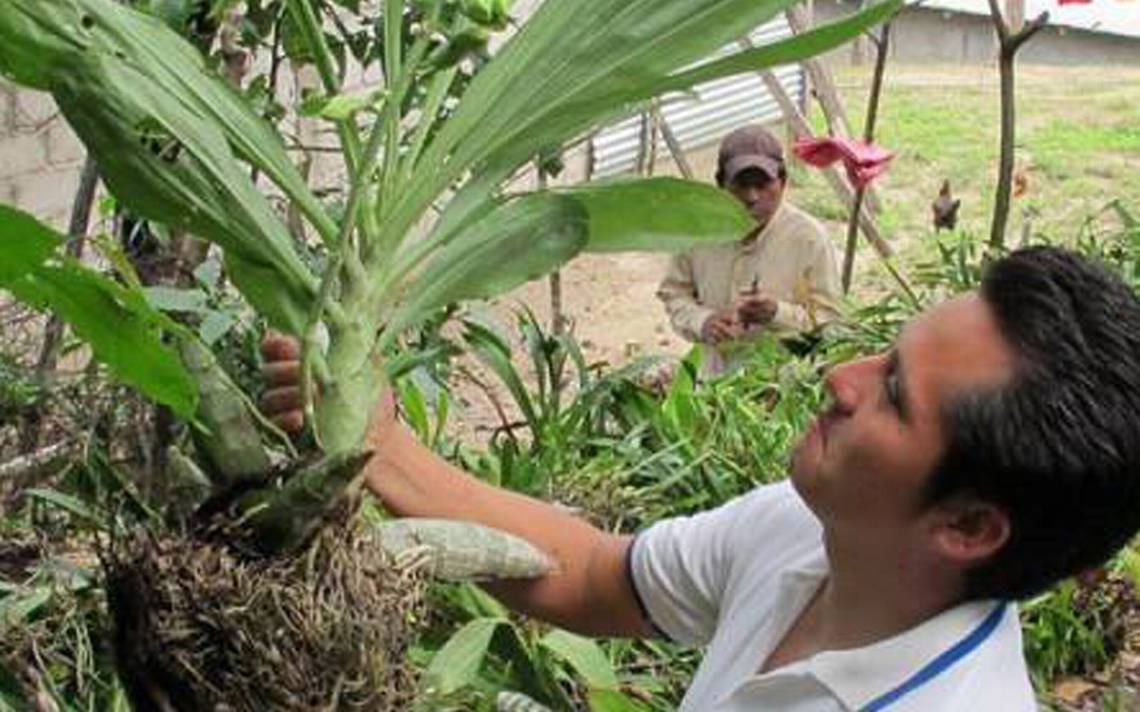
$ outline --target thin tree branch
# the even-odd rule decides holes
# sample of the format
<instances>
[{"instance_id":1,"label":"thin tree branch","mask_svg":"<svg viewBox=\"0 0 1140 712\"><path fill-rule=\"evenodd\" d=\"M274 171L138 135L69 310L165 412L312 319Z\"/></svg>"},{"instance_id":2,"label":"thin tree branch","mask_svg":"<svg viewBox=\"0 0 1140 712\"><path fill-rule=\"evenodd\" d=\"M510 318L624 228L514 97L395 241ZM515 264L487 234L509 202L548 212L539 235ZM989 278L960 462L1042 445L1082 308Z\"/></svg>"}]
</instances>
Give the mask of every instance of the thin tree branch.
<instances>
[{"instance_id":1,"label":"thin tree branch","mask_svg":"<svg viewBox=\"0 0 1140 712\"><path fill-rule=\"evenodd\" d=\"M70 237L66 249L69 256L78 259L82 258L89 223L99 180L98 168L93 157L89 153L84 163L71 211L68 233ZM42 345L36 366L37 379L43 382L55 371L61 346L63 341L64 325L58 315L53 314L46 325ZM28 417L23 426L20 439L20 452L29 453L38 446L41 433L42 413L36 412Z\"/></svg>"},{"instance_id":2,"label":"thin tree branch","mask_svg":"<svg viewBox=\"0 0 1140 712\"><path fill-rule=\"evenodd\" d=\"M1039 16L1025 25L1021 31L1009 38L1010 52L1015 54L1025 42L1047 25L1050 17L1048 12L1042 12Z\"/></svg>"},{"instance_id":3,"label":"thin tree branch","mask_svg":"<svg viewBox=\"0 0 1140 712\"><path fill-rule=\"evenodd\" d=\"M887 57L890 47L891 22L883 24L881 35L876 41L876 59L863 136L864 142L868 144L873 142L885 71ZM859 221L866 192L866 186L857 186L848 225L847 238L842 275L842 287L845 294L849 292L852 277L855 252L858 243Z\"/></svg>"},{"instance_id":4,"label":"thin tree branch","mask_svg":"<svg viewBox=\"0 0 1140 712\"><path fill-rule=\"evenodd\" d=\"M999 171L989 245L992 249L999 250L1004 247L1010 209L1015 151L1016 114L1015 57L1020 47L1047 24L1050 15L1045 11L1013 35L996 0L989 0L992 21L999 41L1000 106L1001 121Z\"/></svg>"}]
</instances>

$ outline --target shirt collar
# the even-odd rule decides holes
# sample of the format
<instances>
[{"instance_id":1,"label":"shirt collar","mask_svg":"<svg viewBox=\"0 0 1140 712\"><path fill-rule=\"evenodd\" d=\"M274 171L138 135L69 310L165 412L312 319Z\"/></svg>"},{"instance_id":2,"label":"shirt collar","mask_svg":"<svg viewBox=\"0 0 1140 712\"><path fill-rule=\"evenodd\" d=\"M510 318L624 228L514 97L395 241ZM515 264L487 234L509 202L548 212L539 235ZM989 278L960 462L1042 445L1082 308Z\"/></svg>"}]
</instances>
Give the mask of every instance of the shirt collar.
<instances>
[{"instance_id":1,"label":"shirt collar","mask_svg":"<svg viewBox=\"0 0 1140 712\"><path fill-rule=\"evenodd\" d=\"M774 230L774 226L781 221L785 212L786 201L782 200L780 204L767 223L758 232L755 237L750 240L741 240L737 242L739 249L745 253L753 253L758 251L761 245L765 243Z\"/></svg>"},{"instance_id":2,"label":"shirt collar","mask_svg":"<svg viewBox=\"0 0 1140 712\"><path fill-rule=\"evenodd\" d=\"M947 672L974 652L973 647L1008 644L1012 629L1014 648L1018 640L1014 606L994 601L974 601L958 605L901 634L859 649L821 652L808 661L809 671L850 709L862 709L873 701L905 685L922 672ZM941 666L935 661L952 663L943 670L927 669ZM1000 618L994 615L996 610L1004 606L1008 608ZM961 651L962 657L956 659L955 651ZM996 619L996 629L991 628Z\"/></svg>"},{"instance_id":3,"label":"shirt collar","mask_svg":"<svg viewBox=\"0 0 1140 712\"><path fill-rule=\"evenodd\" d=\"M770 673L773 677L785 674L810 674L835 695L847 709L859 710L881 697L905 685L929 664L941 657L943 661L954 656L947 654L952 648L991 645L1007 646L1020 660L1021 654L1020 632L1015 605L991 600L967 602L947 610L913 628L895 636L861 648L841 651L826 651ZM782 596L801 612L830 570L822 548L818 556L784 572L780 582ZM999 606L1006 609L993 630L987 630L987 621ZM964 657L975 651L967 650Z\"/></svg>"}]
</instances>

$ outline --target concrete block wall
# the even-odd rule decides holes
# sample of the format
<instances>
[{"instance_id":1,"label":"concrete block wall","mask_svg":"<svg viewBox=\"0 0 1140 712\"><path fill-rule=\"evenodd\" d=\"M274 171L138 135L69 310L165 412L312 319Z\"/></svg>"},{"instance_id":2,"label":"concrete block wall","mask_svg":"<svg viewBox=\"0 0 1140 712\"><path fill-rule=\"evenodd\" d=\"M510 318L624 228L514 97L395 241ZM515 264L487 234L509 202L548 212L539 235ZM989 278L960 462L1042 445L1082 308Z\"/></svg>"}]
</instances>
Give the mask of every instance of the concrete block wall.
<instances>
[{"instance_id":1,"label":"concrete block wall","mask_svg":"<svg viewBox=\"0 0 1140 712\"><path fill-rule=\"evenodd\" d=\"M85 156L84 147L60 115L54 101L49 94L22 89L0 81L0 202L18 207L61 229L66 225Z\"/></svg>"},{"instance_id":2,"label":"concrete block wall","mask_svg":"<svg viewBox=\"0 0 1140 712\"><path fill-rule=\"evenodd\" d=\"M902 12L892 25L891 60L896 63L917 64L958 64L976 66L996 63L998 47L991 20L988 16L921 7L910 7ZM1109 67L1140 66L1140 38L1122 36L1055 26L1049 26L1035 36L1018 54L1018 62L1022 64L1068 66ZM859 43L852 43L826 54L827 61L839 67L852 63L872 64L870 47L864 45L861 58ZM815 21L821 23L837 19L853 11L856 5L852 0L821 0L814 5Z\"/></svg>"}]
</instances>

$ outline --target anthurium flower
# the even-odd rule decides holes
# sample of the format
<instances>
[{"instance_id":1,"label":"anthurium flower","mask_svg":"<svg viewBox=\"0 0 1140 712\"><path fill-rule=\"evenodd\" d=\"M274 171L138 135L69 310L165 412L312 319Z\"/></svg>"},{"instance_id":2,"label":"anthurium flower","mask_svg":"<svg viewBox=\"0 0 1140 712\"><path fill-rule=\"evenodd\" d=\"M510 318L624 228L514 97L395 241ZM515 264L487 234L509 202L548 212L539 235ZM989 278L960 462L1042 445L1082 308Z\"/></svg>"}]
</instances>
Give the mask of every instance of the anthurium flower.
<instances>
[{"instance_id":1,"label":"anthurium flower","mask_svg":"<svg viewBox=\"0 0 1140 712\"><path fill-rule=\"evenodd\" d=\"M799 138L793 148L794 153L803 161L818 168L826 167L838 161L842 161L848 177L852 184L858 187L864 187L887 170L889 162L895 157L893 152L876 145L843 137L824 137L820 138Z\"/></svg>"}]
</instances>

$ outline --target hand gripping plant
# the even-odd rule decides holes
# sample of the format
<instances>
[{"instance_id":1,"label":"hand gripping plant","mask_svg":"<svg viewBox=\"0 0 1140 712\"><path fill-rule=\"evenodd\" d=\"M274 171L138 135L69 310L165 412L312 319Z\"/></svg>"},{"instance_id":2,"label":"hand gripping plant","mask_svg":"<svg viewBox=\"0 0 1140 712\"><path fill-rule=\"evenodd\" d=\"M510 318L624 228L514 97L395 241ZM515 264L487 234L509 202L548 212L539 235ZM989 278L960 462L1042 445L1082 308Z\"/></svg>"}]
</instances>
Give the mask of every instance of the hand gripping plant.
<instances>
[{"instance_id":1,"label":"hand gripping plant","mask_svg":"<svg viewBox=\"0 0 1140 712\"><path fill-rule=\"evenodd\" d=\"M26 301L54 310L91 344L94 354L129 383L193 421L199 434L196 460L219 492L229 492L226 511L247 532L243 541L275 559L308 551L318 524L341 503L361 468L366 430L385 383L385 356L397 350L401 333L447 303L492 296L552 270L582 251L681 250L701 240L732 240L747 232L749 219L733 200L711 186L663 178L597 184L522 194L504 193L502 185L526 163L655 97L719 77L804 59L836 46L896 13L901 0L889 0L849 18L764 47L696 64L793 3L789 0L546 0L482 67L454 106L446 101L464 55L484 47L488 33L509 27L503 0L381 0L377 30L382 48L383 86L348 112L330 112L347 174L347 199L337 212L317 199L294 166L279 135L228 85L209 69L197 50L153 19L108 0L5 0L0 6L0 72L19 84L48 92L95 159L109 191L138 215L212 242L222 250L228 278L267 322L302 339L306 419L320 452L306 461L274 469L253 413L195 338L149 309L136 289L101 277L57 253L59 238L26 215L0 207L0 285ZM340 72L322 29L324 2L287 0L287 11L319 72L327 98L341 96ZM283 220L250 176L251 167L303 216L329 255L319 274L305 265Z\"/></svg>"}]
</instances>

